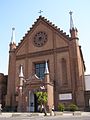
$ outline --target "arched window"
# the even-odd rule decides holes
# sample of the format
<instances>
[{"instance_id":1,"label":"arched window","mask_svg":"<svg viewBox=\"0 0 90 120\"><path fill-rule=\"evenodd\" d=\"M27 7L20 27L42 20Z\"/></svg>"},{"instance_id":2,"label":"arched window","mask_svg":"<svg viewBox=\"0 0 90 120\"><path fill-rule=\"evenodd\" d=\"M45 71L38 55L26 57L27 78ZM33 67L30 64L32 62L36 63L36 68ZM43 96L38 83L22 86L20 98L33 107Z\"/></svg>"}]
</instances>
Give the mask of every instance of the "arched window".
<instances>
[{"instance_id":1,"label":"arched window","mask_svg":"<svg viewBox=\"0 0 90 120\"><path fill-rule=\"evenodd\" d=\"M61 61L62 65L62 84L67 84L68 80L67 82L67 65L65 57L64 59L63 57Z\"/></svg>"},{"instance_id":2,"label":"arched window","mask_svg":"<svg viewBox=\"0 0 90 120\"><path fill-rule=\"evenodd\" d=\"M40 79L44 79L45 66L45 62L40 62L42 63L35 63L35 73Z\"/></svg>"}]
</instances>

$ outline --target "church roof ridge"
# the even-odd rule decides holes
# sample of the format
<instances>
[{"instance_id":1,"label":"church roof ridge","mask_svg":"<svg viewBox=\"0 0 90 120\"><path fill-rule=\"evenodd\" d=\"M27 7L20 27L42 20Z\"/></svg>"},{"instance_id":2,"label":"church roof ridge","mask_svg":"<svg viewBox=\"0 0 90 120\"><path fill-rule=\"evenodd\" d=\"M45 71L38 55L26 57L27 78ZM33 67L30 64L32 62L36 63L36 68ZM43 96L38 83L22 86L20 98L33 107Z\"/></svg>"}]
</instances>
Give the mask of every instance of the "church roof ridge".
<instances>
[{"instance_id":1,"label":"church roof ridge","mask_svg":"<svg viewBox=\"0 0 90 120\"><path fill-rule=\"evenodd\" d=\"M57 26L50 21L45 18L46 17L38 16L40 17L36 20L39 20L41 18L42 19L50 25L59 32L65 37L69 39L70 39L69 35L65 34L67 33L62 31L64 30L59 30L61 29L57 27L59 26Z\"/></svg>"},{"instance_id":2,"label":"church roof ridge","mask_svg":"<svg viewBox=\"0 0 90 120\"><path fill-rule=\"evenodd\" d=\"M24 39L28 34L34 27L36 24L40 19L47 23L48 24L52 27L59 32L60 32L61 35L66 38L70 40L71 36L70 38L69 35L65 34L67 33L62 31L64 30L60 30L60 28L59 28L54 24L46 18L40 15L32 25L29 29L28 31L27 29L27 31L18 44L17 47L20 46L20 45L23 41Z\"/></svg>"}]
</instances>

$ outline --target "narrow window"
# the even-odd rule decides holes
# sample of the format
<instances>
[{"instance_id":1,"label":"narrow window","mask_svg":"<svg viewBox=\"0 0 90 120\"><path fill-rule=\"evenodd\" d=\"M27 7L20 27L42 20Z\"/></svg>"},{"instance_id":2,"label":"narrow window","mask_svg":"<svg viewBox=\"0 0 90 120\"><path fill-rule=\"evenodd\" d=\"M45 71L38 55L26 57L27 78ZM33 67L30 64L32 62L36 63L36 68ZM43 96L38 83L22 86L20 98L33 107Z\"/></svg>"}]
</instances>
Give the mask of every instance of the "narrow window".
<instances>
[{"instance_id":1,"label":"narrow window","mask_svg":"<svg viewBox=\"0 0 90 120\"><path fill-rule=\"evenodd\" d=\"M45 62L41 63L35 63L35 73L40 79L44 79L45 66Z\"/></svg>"},{"instance_id":2,"label":"narrow window","mask_svg":"<svg viewBox=\"0 0 90 120\"><path fill-rule=\"evenodd\" d=\"M66 59L64 58L63 57L61 61L62 63L62 82L63 84L67 84L67 68Z\"/></svg>"}]
</instances>

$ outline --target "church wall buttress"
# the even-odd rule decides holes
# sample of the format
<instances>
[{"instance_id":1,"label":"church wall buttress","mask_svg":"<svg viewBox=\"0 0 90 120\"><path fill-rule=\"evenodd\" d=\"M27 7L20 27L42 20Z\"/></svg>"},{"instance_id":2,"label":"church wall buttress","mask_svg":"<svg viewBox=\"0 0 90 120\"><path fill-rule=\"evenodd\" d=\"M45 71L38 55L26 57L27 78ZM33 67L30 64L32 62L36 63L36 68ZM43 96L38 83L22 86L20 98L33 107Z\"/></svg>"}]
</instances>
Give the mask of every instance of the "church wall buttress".
<instances>
[{"instance_id":1,"label":"church wall buttress","mask_svg":"<svg viewBox=\"0 0 90 120\"><path fill-rule=\"evenodd\" d=\"M83 82L84 84L84 79L83 74L84 76L83 67L83 66L80 53L79 45L77 41L78 39L77 38L73 38L70 43L70 52L71 56L70 54L71 60L71 66L72 72L71 70L72 74L72 78L73 92L73 96L75 101L74 101L79 107L84 108L85 103L84 96L84 86Z\"/></svg>"},{"instance_id":2,"label":"church wall buttress","mask_svg":"<svg viewBox=\"0 0 90 120\"><path fill-rule=\"evenodd\" d=\"M10 51L9 56L9 63L8 76L8 83L7 92L7 96L6 105L13 106L14 106L15 102L15 73L16 71L15 67L16 61L15 51Z\"/></svg>"}]
</instances>

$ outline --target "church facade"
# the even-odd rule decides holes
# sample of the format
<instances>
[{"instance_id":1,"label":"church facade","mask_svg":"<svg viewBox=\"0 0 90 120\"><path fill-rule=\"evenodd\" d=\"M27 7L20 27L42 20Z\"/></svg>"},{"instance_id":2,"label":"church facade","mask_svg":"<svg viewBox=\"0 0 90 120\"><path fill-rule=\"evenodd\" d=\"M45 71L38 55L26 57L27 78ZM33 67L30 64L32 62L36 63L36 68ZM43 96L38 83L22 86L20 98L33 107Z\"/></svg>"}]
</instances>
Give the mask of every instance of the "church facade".
<instances>
[{"instance_id":1,"label":"church facade","mask_svg":"<svg viewBox=\"0 0 90 120\"><path fill-rule=\"evenodd\" d=\"M23 38L17 46L14 40L15 39L14 28L12 31L12 40L10 44L9 58L8 79L7 88L6 105L9 106L13 107L17 107L17 111L29 111L33 112L37 111L38 107L37 96L36 98L35 92L38 91L46 91L48 96L47 106L49 110L53 105L56 111L58 108L58 104L61 103L65 104L65 106L68 106L68 104L73 103L77 105L80 109L84 109L85 105L85 101L84 92L85 91L84 76L85 66L82 52L81 47L78 42L79 41L77 29L72 26L71 25L70 32L71 36L68 35L58 28L48 20L41 16L39 16L39 17L32 27Z\"/></svg>"}]
</instances>

